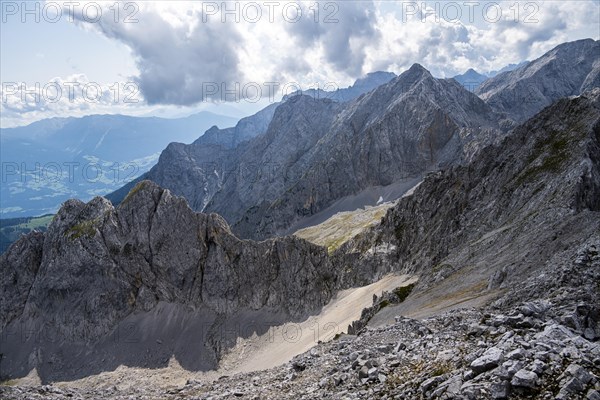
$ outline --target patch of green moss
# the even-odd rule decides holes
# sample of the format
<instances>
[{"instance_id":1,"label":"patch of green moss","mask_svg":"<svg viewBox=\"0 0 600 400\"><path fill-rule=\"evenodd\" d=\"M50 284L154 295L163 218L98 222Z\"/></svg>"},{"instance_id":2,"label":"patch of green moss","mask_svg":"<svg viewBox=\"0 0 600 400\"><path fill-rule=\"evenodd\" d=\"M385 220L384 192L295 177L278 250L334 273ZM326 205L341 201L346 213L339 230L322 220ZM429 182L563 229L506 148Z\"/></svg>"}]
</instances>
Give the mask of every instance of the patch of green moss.
<instances>
[{"instance_id":1,"label":"patch of green moss","mask_svg":"<svg viewBox=\"0 0 600 400\"><path fill-rule=\"evenodd\" d=\"M345 237L340 237L334 240L329 243L327 243L327 250L329 255L330 255L348 240L349 238Z\"/></svg>"},{"instance_id":2,"label":"patch of green moss","mask_svg":"<svg viewBox=\"0 0 600 400\"><path fill-rule=\"evenodd\" d=\"M393 290L393 292L399 299L400 303L404 301L410 294L415 286L415 282L406 286L399 287Z\"/></svg>"},{"instance_id":3,"label":"patch of green moss","mask_svg":"<svg viewBox=\"0 0 600 400\"><path fill-rule=\"evenodd\" d=\"M532 163L540 157L544 157L539 165L531 166L521 173L517 179L517 184L520 185L524 183L532 181L538 176L545 173L555 173L559 172L564 164L571 156L571 149L578 136L573 137L571 132L566 133L555 131L550 134L548 141L540 141L535 147L533 152L528 159L528 164Z\"/></svg>"},{"instance_id":4,"label":"patch of green moss","mask_svg":"<svg viewBox=\"0 0 600 400\"><path fill-rule=\"evenodd\" d=\"M123 204L127 202L129 200L140 190L144 188L147 184L147 182L145 181L141 181L133 187L124 199L122 203Z\"/></svg>"},{"instance_id":5,"label":"patch of green moss","mask_svg":"<svg viewBox=\"0 0 600 400\"><path fill-rule=\"evenodd\" d=\"M95 236L96 232L96 227L99 221L96 219L92 220L84 221L69 228L65 234L67 236L72 240L74 240L83 237L91 238Z\"/></svg>"}]
</instances>

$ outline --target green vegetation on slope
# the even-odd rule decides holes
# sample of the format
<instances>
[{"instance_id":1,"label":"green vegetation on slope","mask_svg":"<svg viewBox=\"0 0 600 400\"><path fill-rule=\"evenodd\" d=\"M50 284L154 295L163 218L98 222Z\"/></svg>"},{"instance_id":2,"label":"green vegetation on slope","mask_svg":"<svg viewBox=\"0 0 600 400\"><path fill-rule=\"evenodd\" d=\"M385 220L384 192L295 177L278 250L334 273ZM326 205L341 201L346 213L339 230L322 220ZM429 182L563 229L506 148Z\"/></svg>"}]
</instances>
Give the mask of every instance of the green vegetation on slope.
<instances>
[{"instance_id":1,"label":"green vegetation on slope","mask_svg":"<svg viewBox=\"0 0 600 400\"><path fill-rule=\"evenodd\" d=\"M295 232L294 235L321 246L327 247L329 253L333 252L346 242L362 231L379 223L387 211L395 203L386 203L353 211L338 213L319 225L308 227Z\"/></svg>"},{"instance_id":2,"label":"green vegetation on slope","mask_svg":"<svg viewBox=\"0 0 600 400\"><path fill-rule=\"evenodd\" d=\"M28 217L4 219L0 219L0 253L4 253L12 243L19 239L23 235L27 234L33 230L45 231L52 220L54 216L52 214L48 214L37 217Z\"/></svg>"}]
</instances>

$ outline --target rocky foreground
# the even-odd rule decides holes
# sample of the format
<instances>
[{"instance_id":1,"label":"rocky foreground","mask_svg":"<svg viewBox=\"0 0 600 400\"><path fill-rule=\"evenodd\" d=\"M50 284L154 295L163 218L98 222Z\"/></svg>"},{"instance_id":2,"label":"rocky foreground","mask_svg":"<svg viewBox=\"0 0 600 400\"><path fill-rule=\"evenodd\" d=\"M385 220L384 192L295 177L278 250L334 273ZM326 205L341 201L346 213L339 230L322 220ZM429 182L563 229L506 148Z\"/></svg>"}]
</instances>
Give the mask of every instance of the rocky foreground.
<instances>
[{"instance_id":1,"label":"rocky foreground","mask_svg":"<svg viewBox=\"0 0 600 400\"><path fill-rule=\"evenodd\" d=\"M213 382L188 381L184 386L170 389L142 386L122 392L118 388L121 382L115 380L113 388L75 389L49 385L37 387L0 387L0 396L4 399L229 399L237 398L258 399L423 399L435 398L446 399L600 399L600 343L595 341L600 334L598 308L590 304L581 303L571 307L558 307L550 301L526 302L510 313L457 310L419 321L398 316L395 324L374 328L368 327L357 336L344 335L328 343L322 343L279 368L228 377L224 376Z\"/></svg>"}]
</instances>

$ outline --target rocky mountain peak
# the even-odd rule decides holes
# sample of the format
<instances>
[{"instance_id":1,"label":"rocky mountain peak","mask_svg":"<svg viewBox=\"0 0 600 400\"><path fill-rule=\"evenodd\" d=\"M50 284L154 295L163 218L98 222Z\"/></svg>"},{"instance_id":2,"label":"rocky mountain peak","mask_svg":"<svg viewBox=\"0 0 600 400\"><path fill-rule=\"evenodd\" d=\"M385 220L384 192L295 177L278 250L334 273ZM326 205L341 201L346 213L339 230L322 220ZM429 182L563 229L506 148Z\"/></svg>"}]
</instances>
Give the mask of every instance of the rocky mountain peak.
<instances>
[{"instance_id":1,"label":"rocky mountain peak","mask_svg":"<svg viewBox=\"0 0 600 400\"><path fill-rule=\"evenodd\" d=\"M598 55L600 51L600 42L592 39L584 39L559 45L537 59L514 70L502 73L485 81L482 85L478 87L476 93L498 112L505 112L518 122L524 121L559 99L568 96L578 95L587 90L600 86L600 63Z\"/></svg>"},{"instance_id":2,"label":"rocky mountain peak","mask_svg":"<svg viewBox=\"0 0 600 400\"><path fill-rule=\"evenodd\" d=\"M415 63L407 70L398 76L397 80L402 82L405 84L411 82L415 83L423 79L429 79L433 77L429 71L420 64Z\"/></svg>"}]
</instances>

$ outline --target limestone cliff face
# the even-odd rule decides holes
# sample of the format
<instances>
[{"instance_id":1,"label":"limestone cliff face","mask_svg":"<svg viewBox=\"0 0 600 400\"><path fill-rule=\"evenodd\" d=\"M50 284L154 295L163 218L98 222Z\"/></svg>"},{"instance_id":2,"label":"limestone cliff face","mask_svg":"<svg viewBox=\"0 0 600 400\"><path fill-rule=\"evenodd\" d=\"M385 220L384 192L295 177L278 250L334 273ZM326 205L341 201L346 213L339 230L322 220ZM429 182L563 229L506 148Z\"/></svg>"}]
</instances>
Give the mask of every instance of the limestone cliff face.
<instances>
[{"instance_id":1,"label":"limestone cliff face","mask_svg":"<svg viewBox=\"0 0 600 400\"><path fill-rule=\"evenodd\" d=\"M340 105L324 100L317 100L303 96L292 98L278 109L266 135L250 142L240 158L242 164L252 160L259 160L261 167L270 163L278 167L270 174L258 174L249 179L232 176L224 181L221 191L216 194L205 209L222 214L232 225L235 232L243 237L263 238L284 233L289 226L305 217L319 212L337 200L373 186L386 186L403 179L417 176L425 171L465 161L480 147L497 139L502 135L501 118L479 99L452 80L437 80L420 65L414 65L411 69L390 82L351 102ZM305 140L299 147L298 140Z\"/></svg>"},{"instance_id":2,"label":"limestone cliff face","mask_svg":"<svg viewBox=\"0 0 600 400\"><path fill-rule=\"evenodd\" d=\"M503 73L489 79L476 89L476 93L496 110L508 113L515 121L522 122L531 117L560 98L581 94L587 90L600 87L600 41L586 39L573 42L563 43L534 61L515 70Z\"/></svg>"},{"instance_id":3,"label":"limestone cliff face","mask_svg":"<svg viewBox=\"0 0 600 400\"><path fill-rule=\"evenodd\" d=\"M226 321L241 313L259 313L263 310L292 319L315 311L328 302L333 293L336 276L324 249L297 238L285 238L261 242L243 241L235 237L224 220L216 214L197 214L190 209L184 199L172 196L170 192L149 181L143 181L136 186L119 207L114 208L109 201L98 197L86 204L76 200L66 201L45 234L33 233L16 242L0 259L1 327L7 346L3 346L3 373L17 373L23 366L18 360L40 353L36 358L43 359L55 343L44 340L19 342L19 335L13 336L22 326L41 326L72 342L72 348L100 346L122 321L153 312L163 304L172 304L189 311L204 310L201 319L210 326ZM196 338L190 345L202 345L218 353L227 347L222 336L210 339ZM72 373L82 366L71 358L76 356L63 346L64 360L74 364L60 374ZM174 312L157 319L157 324L163 324L174 316ZM122 362L137 363L138 359L133 357ZM37 360L29 366L43 368ZM55 376L46 369L44 378Z\"/></svg>"}]
</instances>

